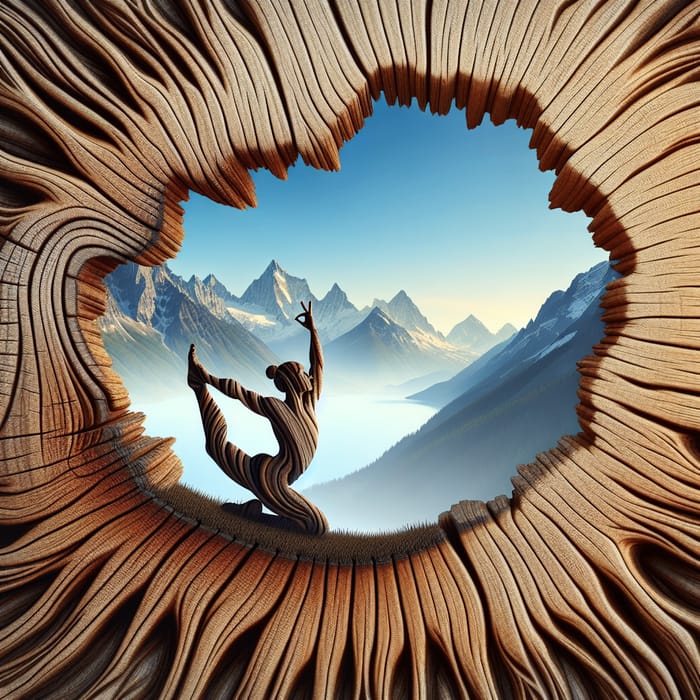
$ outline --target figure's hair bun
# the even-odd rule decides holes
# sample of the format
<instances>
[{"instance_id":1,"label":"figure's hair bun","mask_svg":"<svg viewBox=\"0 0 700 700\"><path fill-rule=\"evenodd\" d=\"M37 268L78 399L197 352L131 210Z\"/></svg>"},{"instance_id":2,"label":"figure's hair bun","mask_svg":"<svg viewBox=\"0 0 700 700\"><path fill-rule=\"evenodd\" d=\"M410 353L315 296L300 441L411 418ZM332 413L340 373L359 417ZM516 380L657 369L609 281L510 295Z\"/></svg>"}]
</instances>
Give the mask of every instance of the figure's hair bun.
<instances>
[{"instance_id":1,"label":"figure's hair bun","mask_svg":"<svg viewBox=\"0 0 700 700\"><path fill-rule=\"evenodd\" d=\"M273 365L271 365L266 368L266 376L272 380L275 376L277 372L277 366Z\"/></svg>"}]
</instances>

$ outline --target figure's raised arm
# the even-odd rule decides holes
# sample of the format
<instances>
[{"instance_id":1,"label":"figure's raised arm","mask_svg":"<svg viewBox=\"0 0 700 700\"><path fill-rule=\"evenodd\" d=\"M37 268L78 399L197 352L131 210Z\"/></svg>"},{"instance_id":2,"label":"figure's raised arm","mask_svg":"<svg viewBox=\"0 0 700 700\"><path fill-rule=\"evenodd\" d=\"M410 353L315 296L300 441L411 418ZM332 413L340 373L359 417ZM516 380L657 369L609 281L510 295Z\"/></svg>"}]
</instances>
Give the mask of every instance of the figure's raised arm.
<instances>
[{"instance_id":1,"label":"figure's raised arm","mask_svg":"<svg viewBox=\"0 0 700 700\"><path fill-rule=\"evenodd\" d=\"M310 345L309 356L310 368L309 375L312 379L314 390L314 399L317 401L321 393L323 377L323 355L321 345L315 325L312 313L312 301L310 300L307 306L301 301L303 312L296 316L294 319L310 332Z\"/></svg>"},{"instance_id":2,"label":"figure's raised arm","mask_svg":"<svg viewBox=\"0 0 700 700\"><path fill-rule=\"evenodd\" d=\"M247 389L235 379L227 378L220 378L213 375L204 368L196 357L195 346L191 345L188 357L188 384L196 391L196 384L208 384L220 391L228 397L238 400L251 411L263 415L261 409L261 396L255 392Z\"/></svg>"}]
</instances>

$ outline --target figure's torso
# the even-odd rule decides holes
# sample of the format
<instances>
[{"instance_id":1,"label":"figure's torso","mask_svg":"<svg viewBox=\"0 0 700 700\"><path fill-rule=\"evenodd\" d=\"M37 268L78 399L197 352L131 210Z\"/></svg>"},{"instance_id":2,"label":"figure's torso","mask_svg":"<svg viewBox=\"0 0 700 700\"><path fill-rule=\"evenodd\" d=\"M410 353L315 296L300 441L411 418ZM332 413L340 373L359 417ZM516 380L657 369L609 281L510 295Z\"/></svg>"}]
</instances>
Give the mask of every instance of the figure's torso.
<instances>
[{"instance_id":1,"label":"figure's torso","mask_svg":"<svg viewBox=\"0 0 700 700\"><path fill-rule=\"evenodd\" d=\"M279 447L277 458L281 461L284 470L288 472L288 483L292 483L306 470L313 458L318 444L318 426L315 413L315 404L311 392L305 392L302 396L294 398L291 404L276 398L267 398L262 408L265 415L270 422Z\"/></svg>"}]
</instances>

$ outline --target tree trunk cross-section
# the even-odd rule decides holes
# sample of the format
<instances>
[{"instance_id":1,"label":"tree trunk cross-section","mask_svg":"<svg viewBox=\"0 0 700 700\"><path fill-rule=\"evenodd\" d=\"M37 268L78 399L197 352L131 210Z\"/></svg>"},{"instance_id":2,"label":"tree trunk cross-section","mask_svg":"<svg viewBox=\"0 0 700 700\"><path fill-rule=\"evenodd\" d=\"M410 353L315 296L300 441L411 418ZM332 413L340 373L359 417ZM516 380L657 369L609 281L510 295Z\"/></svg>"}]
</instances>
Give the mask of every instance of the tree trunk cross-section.
<instances>
[{"instance_id":1,"label":"tree trunk cross-section","mask_svg":"<svg viewBox=\"0 0 700 700\"><path fill-rule=\"evenodd\" d=\"M0 695L15 698L424 698L694 698L700 686L700 286L700 1L416 0L207 0L2 0L0 21ZM338 148L358 131L381 94L386 100L442 112L465 107L467 127L513 118L530 129L541 168L557 171L551 205L592 216L591 233L622 274L603 297L606 336L580 364L580 435L567 437L519 471L511 498L453 504L433 525L384 536L307 536L247 523L177 484L182 467L165 439L147 437L102 346L95 320L104 310L103 277L121 261L155 265L176 255L183 238L181 202L190 189L239 208L256 202L249 170L264 167L282 178L297 156L317 168L338 168Z\"/></svg>"}]
</instances>

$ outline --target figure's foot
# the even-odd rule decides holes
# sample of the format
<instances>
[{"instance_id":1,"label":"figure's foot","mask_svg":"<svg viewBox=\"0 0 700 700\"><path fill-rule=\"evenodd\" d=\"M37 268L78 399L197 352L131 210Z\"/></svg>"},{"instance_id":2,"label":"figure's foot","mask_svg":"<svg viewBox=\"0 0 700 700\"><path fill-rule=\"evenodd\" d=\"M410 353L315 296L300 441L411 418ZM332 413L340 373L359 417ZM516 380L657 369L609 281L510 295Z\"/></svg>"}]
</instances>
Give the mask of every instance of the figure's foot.
<instances>
[{"instance_id":1,"label":"figure's foot","mask_svg":"<svg viewBox=\"0 0 700 700\"><path fill-rule=\"evenodd\" d=\"M262 514L262 503L257 499L252 499L244 503L232 503L228 502L221 505L225 511L253 519L255 519Z\"/></svg>"},{"instance_id":2,"label":"figure's foot","mask_svg":"<svg viewBox=\"0 0 700 700\"><path fill-rule=\"evenodd\" d=\"M196 393L201 391L206 383L207 379L207 374L203 367L197 358L194 344L191 344L188 356L188 366L187 383Z\"/></svg>"}]
</instances>

